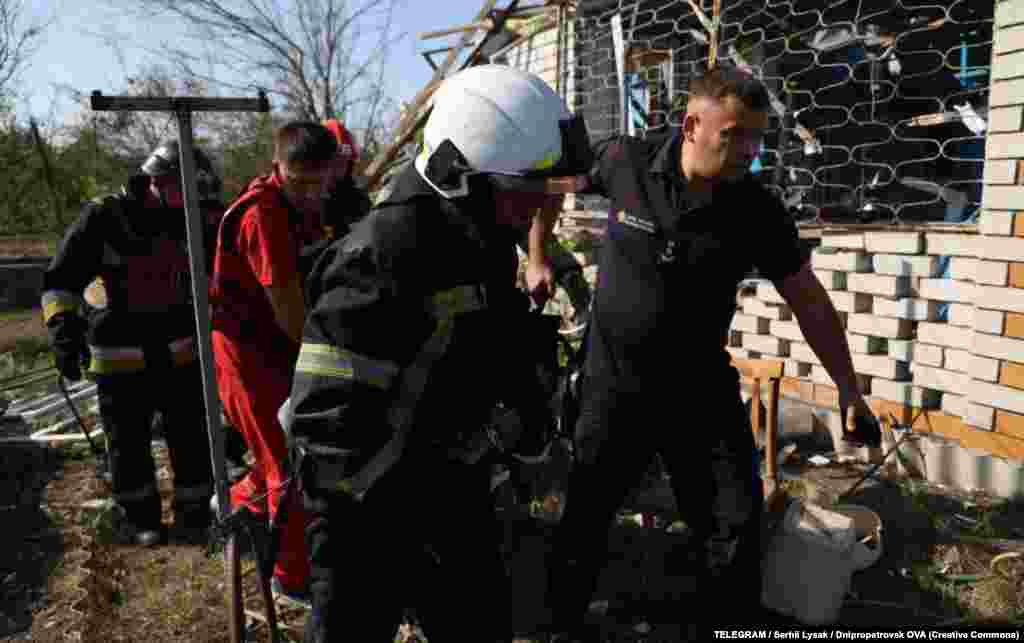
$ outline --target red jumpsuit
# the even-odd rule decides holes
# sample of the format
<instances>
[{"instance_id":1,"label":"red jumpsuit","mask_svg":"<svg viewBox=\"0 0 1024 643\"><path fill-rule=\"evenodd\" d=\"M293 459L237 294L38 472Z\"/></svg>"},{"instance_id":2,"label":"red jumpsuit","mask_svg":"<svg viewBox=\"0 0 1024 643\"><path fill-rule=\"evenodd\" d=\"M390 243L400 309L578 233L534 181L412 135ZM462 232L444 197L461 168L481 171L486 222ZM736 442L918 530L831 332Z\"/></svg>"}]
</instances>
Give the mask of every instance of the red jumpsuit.
<instances>
[{"instance_id":1,"label":"red jumpsuit","mask_svg":"<svg viewBox=\"0 0 1024 643\"><path fill-rule=\"evenodd\" d=\"M282 197L280 180L276 174L255 179L224 215L219 231L211 291L213 311L212 345L220 397L228 420L241 431L256 463L252 471L230 489L232 506L246 506L258 515L276 516L282 499L280 487L288 479L286 438L277 418L278 410L288 397L299 346L277 325L265 288L285 286L295 278L300 247L311 241L317 227L290 207ZM274 573L289 592L304 589L310 569L303 536L307 519L297 493L291 495Z\"/></svg>"}]
</instances>

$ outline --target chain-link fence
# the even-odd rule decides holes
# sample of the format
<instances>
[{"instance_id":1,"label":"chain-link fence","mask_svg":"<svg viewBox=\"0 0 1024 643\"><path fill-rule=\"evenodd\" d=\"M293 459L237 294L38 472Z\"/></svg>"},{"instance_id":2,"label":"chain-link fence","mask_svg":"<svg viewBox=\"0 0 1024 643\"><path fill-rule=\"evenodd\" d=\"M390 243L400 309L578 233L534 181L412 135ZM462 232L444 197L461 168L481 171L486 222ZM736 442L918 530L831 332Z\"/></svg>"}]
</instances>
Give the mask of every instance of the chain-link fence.
<instances>
[{"instance_id":1,"label":"chain-link fence","mask_svg":"<svg viewBox=\"0 0 1024 643\"><path fill-rule=\"evenodd\" d=\"M793 0L766 4L760 0L721 0L718 62L747 68L763 79L772 94L772 118L761 155L752 169L783 198L801 220L887 223L964 222L976 215L981 199L993 26L994 0L939 0L931 2L902 2L890 0ZM595 139L624 132L643 136L679 125L684 114L688 79L708 68L713 0L578 0L574 24L573 98ZM576 209L603 210L600 199L577 199Z\"/></svg>"}]
</instances>

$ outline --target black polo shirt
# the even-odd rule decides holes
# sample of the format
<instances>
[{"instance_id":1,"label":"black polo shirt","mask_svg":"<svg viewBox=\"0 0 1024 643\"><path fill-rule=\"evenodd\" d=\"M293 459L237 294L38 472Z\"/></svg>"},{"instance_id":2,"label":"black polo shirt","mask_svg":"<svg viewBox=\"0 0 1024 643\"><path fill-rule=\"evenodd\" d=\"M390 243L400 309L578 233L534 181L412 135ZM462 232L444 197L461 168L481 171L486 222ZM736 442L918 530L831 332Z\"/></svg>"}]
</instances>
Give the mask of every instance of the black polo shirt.
<instances>
[{"instance_id":1,"label":"black polo shirt","mask_svg":"<svg viewBox=\"0 0 1024 643\"><path fill-rule=\"evenodd\" d=\"M688 192L686 178L679 172L680 135L676 134L643 140L619 136L597 144L597 160L592 172L594 190L611 199L606 238L600 254L598 284L591 323L587 372L596 384L602 382L620 390L645 390L701 382L722 382L722 378L737 379L725 346L735 308L738 283L755 268L765 278L777 281L798 271L809 258L799 243L795 223L777 198L750 177L718 187L708 202L700 203Z\"/></svg>"}]
</instances>

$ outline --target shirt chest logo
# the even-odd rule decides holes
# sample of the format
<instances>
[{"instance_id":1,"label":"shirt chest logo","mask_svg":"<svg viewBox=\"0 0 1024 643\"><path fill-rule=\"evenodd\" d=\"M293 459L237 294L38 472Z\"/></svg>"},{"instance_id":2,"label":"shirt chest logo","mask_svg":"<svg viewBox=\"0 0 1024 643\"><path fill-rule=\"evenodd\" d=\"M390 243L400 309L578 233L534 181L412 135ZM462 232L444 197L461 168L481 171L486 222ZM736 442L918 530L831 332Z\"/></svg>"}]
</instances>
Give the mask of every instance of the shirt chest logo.
<instances>
[{"instance_id":1,"label":"shirt chest logo","mask_svg":"<svg viewBox=\"0 0 1024 643\"><path fill-rule=\"evenodd\" d=\"M615 219L621 224L653 234L657 231L653 222L628 214L625 210L621 210L615 214Z\"/></svg>"}]
</instances>

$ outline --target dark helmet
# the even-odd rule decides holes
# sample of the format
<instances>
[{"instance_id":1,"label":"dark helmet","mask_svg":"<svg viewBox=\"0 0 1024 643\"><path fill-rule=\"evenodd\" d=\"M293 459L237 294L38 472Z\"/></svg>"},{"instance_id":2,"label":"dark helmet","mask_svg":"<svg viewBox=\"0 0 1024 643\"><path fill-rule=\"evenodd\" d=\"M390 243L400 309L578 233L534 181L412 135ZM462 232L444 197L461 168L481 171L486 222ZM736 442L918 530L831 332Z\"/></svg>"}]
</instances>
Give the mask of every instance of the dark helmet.
<instances>
[{"instance_id":1,"label":"dark helmet","mask_svg":"<svg viewBox=\"0 0 1024 643\"><path fill-rule=\"evenodd\" d=\"M180 162L180 149L178 141L170 140L162 143L154 150L140 167L143 174L152 177L171 175L180 176L181 169ZM216 172L210 159L199 147L194 147L195 173L199 201L212 201L219 200L222 187L222 183Z\"/></svg>"}]
</instances>

